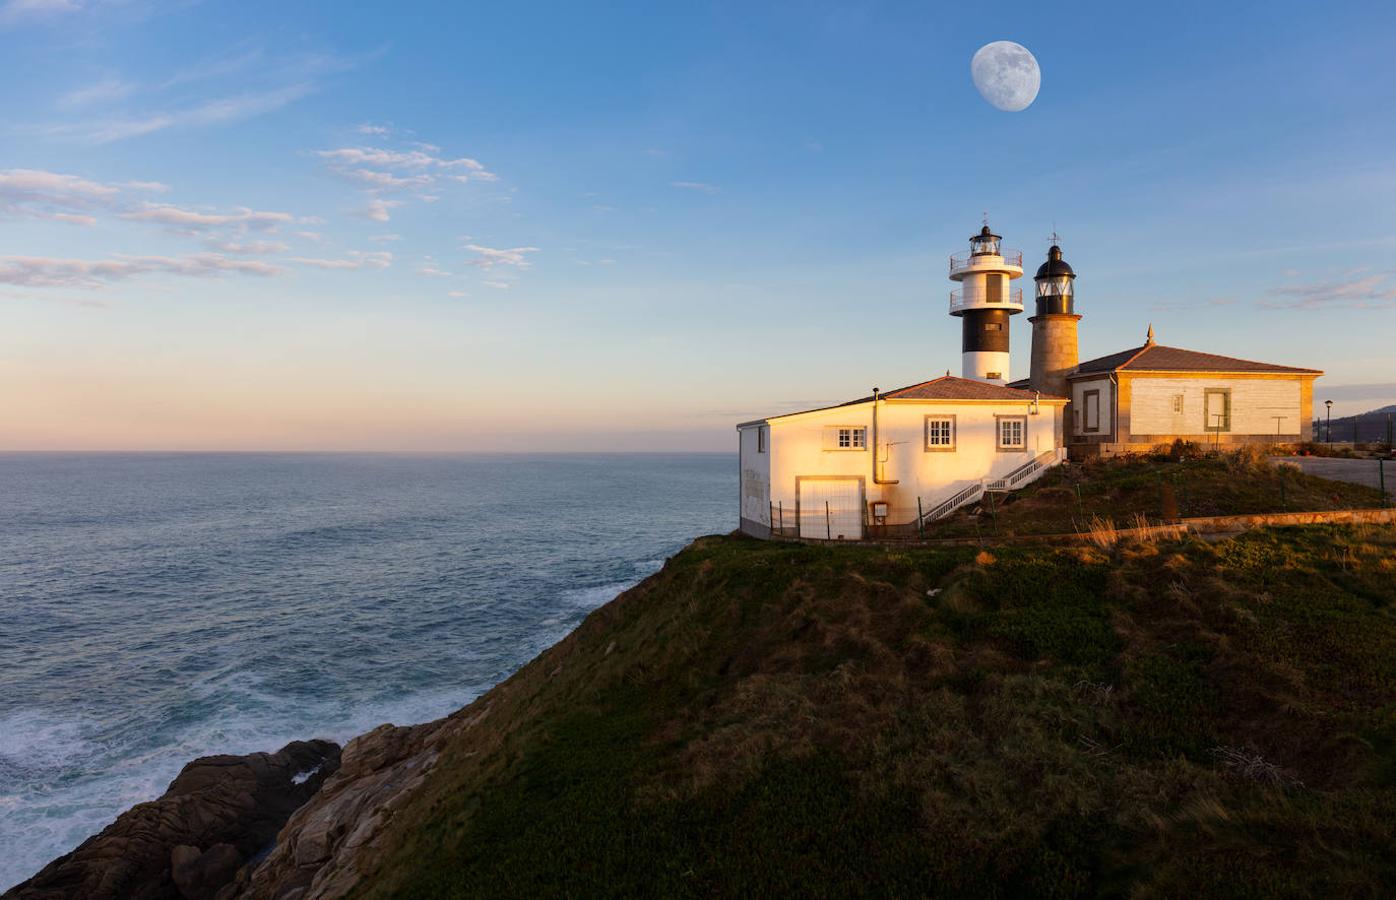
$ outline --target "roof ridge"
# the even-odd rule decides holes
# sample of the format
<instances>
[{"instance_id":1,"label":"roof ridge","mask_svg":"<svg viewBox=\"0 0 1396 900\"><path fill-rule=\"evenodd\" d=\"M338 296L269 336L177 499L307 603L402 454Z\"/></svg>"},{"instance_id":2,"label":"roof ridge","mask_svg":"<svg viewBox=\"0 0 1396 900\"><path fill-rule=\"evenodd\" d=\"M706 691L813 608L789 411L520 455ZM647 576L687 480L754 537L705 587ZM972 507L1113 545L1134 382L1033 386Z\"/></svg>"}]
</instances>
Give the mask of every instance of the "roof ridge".
<instances>
[{"instance_id":1,"label":"roof ridge","mask_svg":"<svg viewBox=\"0 0 1396 900\"><path fill-rule=\"evenodd\" d=\"M1255 365L1314 372L1322 370L1309 369L1300 367L1283 366L1279 364L1203 351L1192 350L1185 348L1155 344L1147 345L1162 349L1207 356ZM1121 368L1134 360L1137 356L1127 361Z\"/></svg>"},{"instance_id":2,"label":"roof ridge","mask_svg":"<svg viewBox=\"0 0 1396 900\"><path fill-rule=\"evenodd\" d=\"M957 377L948 374L939 376L925 381L887 391L881 392L880 395L883 399L890 395L914 389L940 381Z\"/></svg>"},{"instance_id":3,"label":"roof ridge","mask_svg":"<svg viewBox=\"0 0 1396 900\"><path fill-rule=\"evenodd\" d=\"M1160 346L1155 343L1147 342L1122 363L1113 368L1120 369L1126 368L1129 364L1133 362L1146 352L1155 347Z\"/></svg>"}]
</instances>

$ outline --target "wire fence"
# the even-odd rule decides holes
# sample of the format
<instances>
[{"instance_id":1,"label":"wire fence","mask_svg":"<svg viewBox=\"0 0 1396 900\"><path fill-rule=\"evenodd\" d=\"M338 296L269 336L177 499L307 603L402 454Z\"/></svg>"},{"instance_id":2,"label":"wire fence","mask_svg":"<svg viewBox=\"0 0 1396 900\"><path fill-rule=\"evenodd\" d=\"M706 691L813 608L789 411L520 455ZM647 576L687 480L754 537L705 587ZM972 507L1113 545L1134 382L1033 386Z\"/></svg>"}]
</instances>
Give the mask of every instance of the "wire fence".
<instances>
[{"instance_id":1,"label":"wire fence","mask_svg":"<svg viewBox=\"0 0 1396 900\"><path fill-rule=\"evenodd\" d=\"M1125 519L1149 525L1172 525L1188 518L1327 510L1313 508L1313 497L1295 499L1302 485L1286 477L1268 479L1236 510L1234 499L1223 502L1206 483L1189 479L1181 461L1177 470L1157 473L1143 493L1143 507L1137 498L1124 509L1112 497L1113 486L1095 486L1070 476L1052 486L1053 508L1036 509L1042 521L1025 522L1023 516L1010 513L1005 522L999 521L1005 505L1014 501L1003 480L991 483L977 482L933 502L918 496L915 506L874 501L863 505L822 499L807 503L775 501L770 504L769 524L745 520L742 527L750 533L776 540L825 541L918 541L942 538L990 538L1007 534L1087 533ZM1371 459L1382 507L1396 507L1396 460Z\"/></svg>"}]
</instances>

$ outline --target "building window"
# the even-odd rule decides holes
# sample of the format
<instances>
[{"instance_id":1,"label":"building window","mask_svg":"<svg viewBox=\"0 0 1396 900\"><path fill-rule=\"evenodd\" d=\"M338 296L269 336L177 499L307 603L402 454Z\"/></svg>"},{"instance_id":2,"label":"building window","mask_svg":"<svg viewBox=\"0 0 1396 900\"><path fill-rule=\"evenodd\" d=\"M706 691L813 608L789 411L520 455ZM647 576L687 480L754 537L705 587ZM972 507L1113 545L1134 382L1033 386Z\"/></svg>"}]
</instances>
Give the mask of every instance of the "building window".
<instances>
[{"instance_id":1,"label":"building window","mask_svg":"<svg viewBox=\"0 0 1396 900\"><path fill-rule=\"evenodd\" d=\"M1002 376L1001 372L986 372L984 377L988 380L1002 380Z\"/></svg>"},{"instance_id":2,"label":"building window","mask_svg":"<svg viewBox=\"0 0 1396 900\"><path fill-rule=\"evenodd\" d=\"M757 453L763 453L767 452L768 441L767 432L767 426L759 426L757 432Z\"/></svg>"},{"instance_id":3,"label":"building window","mask_svg":"<svg viewBox=\"0 0 1396 900\"><path fill-rule=\"evenodd\" d=\"M1082 401L1084 408L1082 418L1082 431L1088 433L1100 431L1100 390L1088 390L1083 392Z\"/></svg>"},{"instance_id":4,"label":"building window","mask_svg":"<svg viewBox=\"0 0 1396 900\"><path fill-rule=\"evenodd\" d=\"M1174 394L1172 401L1172 409L1175 414L1181 414L1184 410L1184 394Z\"/></svg>"},{"instance_id":5,"label":"building window","mask_svg":"<svg viewBox=\"0 0 1396 900\"><path fill-rule=\"evenodd\" d=\"M1026 416L996 417L998 435L997 446L1000 451L1021 451L1026 449L1026 438L1027 420Z\"/></svg>"},{"instance_id":6,"label":"building window","mask_svg":"<svg viewBox=\"0 0 1396 900\"><path fill-rule=\"evenodd\" d=\"M955 447L955 429L956 423L955 416L925 416L925 451L953 451Z\"/></svg>"},{"instance_id":7,"label":"building window","mask_svg":"<svg viewBox=\"0 0 1396 900\"><path fill-rule=\"evenodd\" d=\"M1204 432L1228 432L1231 428L1231 389L1219 388L1209 388L1204 391Z\"/></svg>"},{"instance_id":8,"label":"building window","mask_svg":"<svg viewBox=\"0 0 1396 900\"><path fill-rule=\"evenodd\" d=\"M824 429L825 440L824 445L826 450L865 450L867 446L867 428L860 426L831 426Z\"/></svg>"},{"instance_id":9,"label":"building window","mask_svg":"<svg viewBox=\"0 0 1396 900\"><path fill-rule=\"evenodd\" d=\"M984 323L984 331L988 332L993 331L1002 331L1002 323L995 322Z\"/></svg>"}]
</instances>

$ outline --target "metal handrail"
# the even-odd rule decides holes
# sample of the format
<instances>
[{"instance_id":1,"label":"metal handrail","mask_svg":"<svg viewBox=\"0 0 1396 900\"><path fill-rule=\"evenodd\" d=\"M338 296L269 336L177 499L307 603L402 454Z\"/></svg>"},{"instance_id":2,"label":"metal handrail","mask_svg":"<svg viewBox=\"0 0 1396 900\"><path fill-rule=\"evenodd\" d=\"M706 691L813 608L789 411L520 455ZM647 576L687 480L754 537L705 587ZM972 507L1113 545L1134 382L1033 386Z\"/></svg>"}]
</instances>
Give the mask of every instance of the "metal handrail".
<instances>
[{"instance_id":1,"label":"metal handrail","mask_svg":"<svg viewBox=\"0 0 1396 900\"><path fill-rule=\"evenodd\" d=\"M949 270L953 273L970 268L976 259L995 260L994 265L1000 264L1021 269L1023 254L1021 250L1011 249L1002 249L996 257L992 255L976 255L969 251L951 255L949 259Z\"/></svg>"},{"instance_id":2,"label":"metal handrail","mask_svg":"<svg viewBox=\"0 0 1396 900\"><path fill-rule=\"evenodd\" d=\"M920 522L925 523L934 521L947 515L956 509L970 502L984 492L984 482L981 480L971 484L957 492L949 498L933 507L922 516Z\"/></svg>"},{"instance_id":3,"label":"metal handrail","mask_svg":"<svg viewBox=\"0 0 1396 900\"><path fill-rule=\"evenodd\" d=\"M1047 459L1059 459L1058 451L1045 451L1026 463L1012 471L1005 476L992 482L987 486L985 490L998 492L1007 490L1019 484L1028 476L1047 466Z\"/></svg>"},{"instance_id":4,"label":"metal handrail","mask_svg":"<svg viewBox=\"0 0 1396 900\"><path fill-rule=\"evenodd\" d=\"M984 304L991 307L1016 307L1020 309L1023 307L1023 292L1021 288L1011 288L1008 292L1006 301L998 301L984 299ZM958 289L950 292L950 307L951 311L965 308L972 305L976 306L980 305L978 301L967 301L964 296L964 289Z\"/></svg>"}]
</instances>

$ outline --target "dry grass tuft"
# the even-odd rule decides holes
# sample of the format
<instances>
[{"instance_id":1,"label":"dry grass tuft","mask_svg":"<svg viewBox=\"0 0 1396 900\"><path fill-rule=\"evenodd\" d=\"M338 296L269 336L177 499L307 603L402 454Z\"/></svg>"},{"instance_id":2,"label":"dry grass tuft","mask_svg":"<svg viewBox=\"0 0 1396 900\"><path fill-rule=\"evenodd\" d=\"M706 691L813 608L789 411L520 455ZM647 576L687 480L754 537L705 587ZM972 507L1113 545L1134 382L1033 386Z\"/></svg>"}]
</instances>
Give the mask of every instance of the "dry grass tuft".
<instances>
[{"instance_id":1,"label":"dry grass tuft","mask_svg":"<svg viewBox=\"0 0 1396 900\"><path fill-rule=\"evenodd\" d=\"M1113 519L1107 517L1093 516L1088 525L1086 533L1091 544L1102 549L1112 549L1118 541L1120 536Z\"/></svg>"},{"instance_id":2,"label":"dry grass tuft","mask_svg":"<svg viewBox=\"0 0 1396 900\"><path fill-rule=\"evenodd\" d=\"M1239 748L1220 746L1211 749L1210 753L1217 758L1222 765L1233 772L1249 780L1273 787L1303 787L1302 783L1286 774L1280 767L1266 760L1259 754Z\"/></svg>"}]
</instances>

